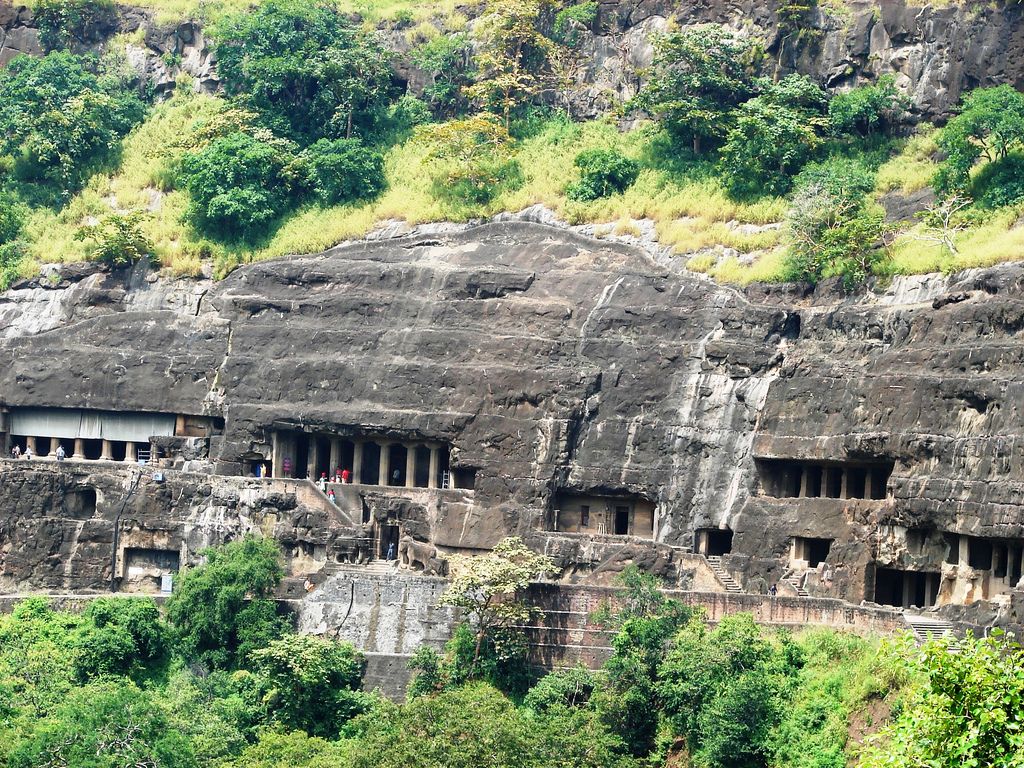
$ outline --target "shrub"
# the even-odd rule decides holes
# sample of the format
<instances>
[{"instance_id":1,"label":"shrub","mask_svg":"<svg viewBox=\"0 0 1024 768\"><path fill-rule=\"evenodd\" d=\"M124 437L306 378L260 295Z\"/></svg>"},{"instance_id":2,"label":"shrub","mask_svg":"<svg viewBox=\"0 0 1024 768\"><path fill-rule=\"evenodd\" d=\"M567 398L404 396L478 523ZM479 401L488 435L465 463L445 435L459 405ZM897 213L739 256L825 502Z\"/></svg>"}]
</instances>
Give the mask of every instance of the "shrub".
<instances>
[{"instance_id":1,"label":"shrub","mask_svg":"<svg viewBox=\"0 0 1024 768\"><path fill-rule=\"evenodd\" d=\"M797 189L787 219L786 231L789 245L786 267L786 279L816 282L827 275L841 275L848 286L861 282L870 274L881 256L874 245L884 232L884 216L880 211L867 209L865 197L874 187L874 176L857 162L845 160L835 160L810 166L796 180Z\"/></svg>"},{"instance_id":2,"label":"shrub","mask_svg":"<svg viewBox=\"0 0 1024 768\"><path fill-rule=\"evenodd\" d=\"M451 35L441 35L419 46L411 52L411 60L430 77L430 81L423 89L423 95L435 114L441 117L449 117L458 113L467 103L462 90L471 84L473 75L470 39L465 33Z\"/></svg>"},{"instance_id":3,"label":"shrub","mask_svg":"<svg viewBox=\"0 0 1024 768\"><path fill-rule=\"evenodd\" d=\"M125 214L113 213L103 217L98 223L83 226L75 233L75 239L91 241L91 257L115 267L133 264L147 257L153 257L153 245L142 229L143 213L138 211Z\"/></svg>"},{"instance_id":4,"label":"shrub","mask_svg":"<svg viewBox=\"0 0 1024 768\"><path fill-rule=\"evenodd\" d=\"M936 188L941 193L965 192L970 186L970 172L976 161L981 157L991 162L1005 158L1012 151L1024 148L1024 95L1008 84L992 88L976 89L964 98L960 114L950 120L940 132L938 142L946 156L935 179Z\"/></svg>"},{"instance_id":5,"label":"shrub","mask_svg":"<svg viewBox=\"0 0 1024 768\"><path fill-rule=\"evenodd\" d=\"M695 153L724 138L731 124L729 117L732 109L750 96L753 90L752 67L756 54L754 42L736 36L732 31L721 25L707 24L671 33L656 40L654 61L648 82L637 96L634 105L656 116L676 139L691 144Z\"/></svg>"},{"instance_id":6,"label":"shrub","mask_svg":"<svg viewBox=\"0 0 1024 768\"><path fill-rule=\"evenodd\" d=\"M136 94L123 88L123 84L115 78L100 78L85 69L80 58L64 52L53 52L42 58L16 57L0 75L0 147L16 158L15 175L23 180L51 185L62 195L67 196L77 189L92 170L110 159L119 144L119 139L144 118L145 108Z\"/></svg>"},{"instance_id":7,"label":"shrub","mask_svg":"<svg viewBox=\"0 0 1024 768\"><path fill-rule=\"evenodd\" d=\"M282 146L259 140L247 133L237 131L212 141L200 150L187 154L182 158L180 170L181 179L191 198L187 216L200 231L215 238L228 239L256 237L266 231L271 223L288 209L293 201L295 183L289 165L295 160Z\"/></svg>"},{"instance_id":8,"label":"shrub","mask_svg":"<svg viewBox=\"0 0 1024 768\"><path fill-rule=\"evenodd\" d=\"M635 182L640 170L640 164L635 160L625 157L619 152L609 149L593 149L582 152L576 157L574 164L580 171L580 179L567 187L566 194L570 199L580 201L589 201L623 192Z\"/></svg>"},{"instance_id":9,"label":"shrub","mask_svg":"<svg viewBox=\"0 0 1024 768\"><path fill-rule=\"evenodd\" d=\"M349 137L373 133L394 93L390 54L376 34L364 31L328 4L310 0L273 0L223 17L212 29L219 72L228 93L237 96L257 111L267 125L283 135L306 142L323 137Z\"/></svg>"},{"instance_id":10,"label":"shrub","mask_svg":"<svg viewBox=\"0 0 1024 768\"><path fill-rule=\"evenodd\" d=\"M24 207L15 195L0 191L0 245L8 243L16 239L21 232L24 222L26 212Z\"/></svg>"},{"instance_id":11,"label":"shrub","mask_svg":"<svg viewBox=\"0 0 1024 768\"><path fill-rule=\"evenodd\" d=\"M1024 200L1024 154L1016 152L984 166L974 177L971 182L969 194L980 206L990 209L1016 204Z\"/></svg>"},{"instance_id":12,"label":"shrub","mask_svg":"<svg viewBox=\"0 0 1024 768\"><path fill-rule=\"evenodd\" d=\"M21 240L14 240L0 245L0 291L6 290L19 277L21 265L28 254L28 244Z\"/></svg>"},{"instance_id":13,"label":"shrub","mask_svg":"<svg viewBox=\"0 0 1024 768\"><path fill-rule=\"evenodd\" d=\"M328 638L305 635L289 635L273 641L264 648L254 651L251 656L254 669L263 679L265 687L263 699L267 704L272 719L287 728L302 730L314 736L335 737L344 723L367 708L359 687L361 682L364 660L351 644L338 642Z\"/></svg>"},{"instance_id":14,"label":"shrub","mask_svg":"<svg viewBox=\"0 0 1024 768\"><path fill-rule=\"evenodd\" d=\"M331 205L355 200L372 198L380 194L386 187L383 156L378 152L365 147L359 139L341 139L335 140L321 139L306 149L303 156L307 166L308 179L311 189L322 204Z\"/></svg>"},{"instance_id":15,"label":"shrub","mask_svg":"<svg viewBox=\"0 0 1024 768\"><path fill-rule=\"evenodd\" d=\"M286 633L288 623L277 616L274 603L269 598L283 574L277 545L265 539L247 538L221 547L205 550L206 563L185 570L167 604L167 618L175 628L180 650L188 658L214 668L235 666L253 651Z\"/></svg>"},{"instance_id":16,"label":"shrub","mask_svg":"<svg viewBox=\"0 0 1024 768\"><path fill-rule=\"evenodd\" d=\"M877 131L888 132L901 122L911 101L895 85L895 78L891 75L883 75L876 84L854 88L848 91L835 94L829 104L828 112L832 131L836 134L857 134L864 137L870 136Z\"/></svg>"},{"instance_id":17,"label":"shrub","mask_svg":"<svg viewBox=\"0 0 1024 768\"><path fill-rule=\"evenodd\" d=\"M117 27L117 9L113 0L36 0L33 4L33 15L40 32L40 38L46 50L69 49L76 43L94 43L99 42Z\"/></svg>"}]
</instances>

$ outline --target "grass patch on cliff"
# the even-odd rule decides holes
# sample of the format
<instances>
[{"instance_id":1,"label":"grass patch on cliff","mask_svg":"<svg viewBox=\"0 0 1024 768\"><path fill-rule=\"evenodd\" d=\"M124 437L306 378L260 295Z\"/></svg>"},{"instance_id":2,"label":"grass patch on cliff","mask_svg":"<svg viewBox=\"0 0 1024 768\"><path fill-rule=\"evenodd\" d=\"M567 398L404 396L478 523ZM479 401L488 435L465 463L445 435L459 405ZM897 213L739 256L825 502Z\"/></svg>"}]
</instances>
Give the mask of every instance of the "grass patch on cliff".
<instances>
[{"instance_id":1,"label":"grass patch on cliff","mask_svg":"<svg viewBox=\"0 0 1024 768\"><path fill-rule=\"evenodd\" d=\"M457 9L478 4L475 0L460 3L455 0L429 0L423 3L416 0L338 0L333 3L343 13L357 14L370 24L386 21L413 23L454 14ZM192 18L209 21L223 14L244 11L259 4L254 0L136 0L133 5L153 11L155 20L159 23L170 23Z\"/></svg>"}]
</instances>

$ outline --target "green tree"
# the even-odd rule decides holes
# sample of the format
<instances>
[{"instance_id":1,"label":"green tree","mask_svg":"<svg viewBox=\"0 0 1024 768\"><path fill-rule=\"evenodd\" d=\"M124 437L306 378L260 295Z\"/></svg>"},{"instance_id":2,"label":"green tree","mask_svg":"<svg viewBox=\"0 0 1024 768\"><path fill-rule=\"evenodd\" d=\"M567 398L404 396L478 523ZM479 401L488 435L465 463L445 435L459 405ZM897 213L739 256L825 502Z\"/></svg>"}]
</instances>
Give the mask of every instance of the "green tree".
<instances>
[{"instance_id":1,"label":"green tree","mask_svg":"<svg viewBox=\"0 0 1024 768\"><path fill-rule=\"evenodd\" d=\"M212 29L219 72L228 93L255 109L270 128L304 143L319 139L372 135L395 93L388 51L376 34L364 31L343 16L331 4L317 0L271 0L240 12L225 15Z\"/></svg>"},{"instance_id":2,"label":"green tree","mask_svg":"<svg viewBox=\"0 0 1024 768\"><path fill-rule=\"evenodd\" d=\"M71 49L78 43L92 44L102 42L117 26L117 9L114 0L35 0L32 7L34 20L40 31L40 39L47 51L59 49Z\"/></svg>"},{"instance_id":3,"label":"green tree","mask_svg":"<svg viewBox=\"0 0 1024 768\"><path fill-rule=\"evenodd\" d=\"M127 766L158 766L169 768L198 768L186 739L170 727L165 713L154 696L124 679L112 679L92 683L72 691L52 714L32 722L26 733L11 747L7 764L11 768L37 768L41 766L73 766L77 768L123 768Z\"/></svg>"},{"instance_id":4,"label":"green tree","mask_svg":"<svg viewBox=\"0 0 1024 768\"><path fill-rule=\"evenodd\" d=\"M203 551L206 563L185 569L167 603L167 616L176 631L179 649L185 657L212 668L237 666L253 652L285 634L288 629L287 622L276 615L275 605L270 598L283 573L276 544L269 539L248 538Z\"/></svg>"},{"instance_id":5,"label":"green tree","mask_svg":"<svg viewBox=\"0 0 1024 768\"><path fill-rule=\"evenodd\" d=\"M105 216L97 223L84 225L77 230L75 240L85 240L91 243L90 256L96 260L115 266L131 265L145 258L153 256L153 245L141 227L146 215L140 211L133 211L125 214L112 213Z\"/></svg>"},{"instance_id":6,"label":"green tree","mask_svg":"<svg viewBox=\"0 0 1024 768\"><path fill-rule=\"evenodd\" d=\"M909 768L919 766L954 768L965 766L992 768L1017 768L1024 763L1024 649L1010 637L995 629L990 637L982 639L970 637L960 642L957 650L951 651L948 641L942 640L926 644L921 652L908 646L903 649L902 660L923 680L892 722L882 730L863 752L860 765L864 768Z\"/></svg>"},{"instance_id":7,"label":"green tree","mask_svg":"<svg viewBox=\"0 0 1024 768\"><path fill-rule=\"evenodd\" d=\"M724 619L710 632L702 620L694 619L679 631L659 671L658 692L665 715L674 733L684 736L690 753L698 765L713 765L722 768L766 768L771 755L771 736L781 719L795 672L801 662L785 641L779 647L763 636L750 614L737 614Z\"/></svg>"},{"instance_id":8,"label":"green tree","mask_svg":"<svg viewBox=\"0 0 1024 768\"><path fill-rule=\"evenodd\" d=\"M941 193L965 192L970 185L970 171L981 157L990 162L1005 158L1011 151L1024 148L1024 95L1008 84L972 90L963 100L960 113L949 121L939 134L938 144L947 155L937 174L935 184Z\"/></svg>"},{"instance_id":9,"label":"green tree","mask_svg":"<svg viewBox=\"0 0 1024 768\"><path fill-rule=\"evenodd\" d=\"M309 184L318 200L326 206L362 199L370 199L379 195L386 187L383 156L378 152L365 146L359 139L320 139L303 152L302 157L306 164Z\"/></svg>"},{"instance_id":10,"label":"green tree","mask_svg":"<svg viewBox=\"0 0 1024 768\"><path fill-rule=\"evenodd\" d=\"M422 127L417 137L430 147L424 159L434 165L434 188L437 195L463 203L487 204L504 188L510 187L521 181L522 175L518 164L512 157L513 139L498 117L484 112L471 117Z\"/></svg>"},{"instance_id":11,"label":"green tree","mask_svg":"<svg viewBox=\"0 0 1024 768\"><path fill-rule=\"evenodd\" d=\"M500 541L489 554L478 556L453 555L449 560L450 583L440 600L441 604L454 606L463 610L475 635L474 665L479 659L481 647L485 638L493 638L498 630L510 628L529 619L532 609L524 602L524 592L532 580L555 569L549 557L532 552L517 536Z\"/></svg>"},{"instance_id":12,"label":"green tree","mask_svg":"<svg viewBox=\"0 0 1024 768\"><path fill-rule=\"evenodd\" d=\"M484 109L501 115L506 131L510 129L512 113L515 109L531 100L547 87L551 78L549 58L555 44L540 31L542 13L548 6L551 0L489 0L486 10L477 23L474 33L477 48L475 63L478 73L476 82L465 89L466 96L480 103Z\"/></svg>"},{"instance_id":13,"label":"green tree","mask_svg":"<svg viewBox=\"0 0 1024 768\"><path fill-rule=\"evenodd\" d=\"M910 104L910 99L895 86L895 78L891 75L883 75L875 84L857 87L835 94L829 103L828 113L832 132L836 134L855 134L865 138L879 132L889 133L901 123Z\"/></svg>"},{"instance_id":14,"label":"green tree","mask_svg":"<svg viewBox=\"0 0 1024 768\"><path fill-rule=\"evenodd\" d=\"M202 148L184 155L180 165L180 178L191 199L186 215L200 231L220 239L252 238L260 235L293 204L298 186L297 172L294 168L294 158L283 143L263 140L240 130L212 141Z\"/></svg>"},{"instance_id":15,"label":"green tree","mask_svg":"<svg viewBox=\"0 0 1024 768\"><path fill-rule=\"evenodd\" d=\"M790 75L778 83L767 85L761 95L747 101L735 111L734 124L721 151L721 162L724 169L726 186L736 197L755 197L763 194L778 195L788 191L792 183L792 178L814 154L821 143L820 133L827 123L822 114L826 99L822 90L805 76Z\"/></svg>"},{"instance_id":16,"label":"green tree","mask_svg":"<svg viewBox=\"0 0 1024 768\"><path fill-rule=\"evenodd\" d=\"M0 75L0 147L15 158L15 175L23 180L50 185L61 195L67 197L79 187L92 170L112 158L121 137L144 118L144 104L116 78L100 78L85 69L82 59L65 52L55 52L41 58L17 56Z\"/></svg>"},{"instance_id":17,"label":"green tree","mask_svg":"<svg viewBox=\"0 0 1024 768\"><path fill-rule=\"evenodd\" d=\"M470 38L465 32L451 35L440 35L414 49L410 54L413 63L429 76L430 82L423 88L423 96L437 117L450 118L462 111L466 103L464 89L473 83L473 75Z\"/></svg>"},{"instance_id":18,"label":"green tree","mask_svg":"<svg viewBox=\"0 0 1024 768\"><path fill-rule=\"evenodd\" d=\"M302 730L314 736L335 737L344 723L366 709L365 696L359 691L365 659L349 644L311 635L287 635L251 653L252 666L265 682L264 701L272 720L290 729Z\"/></svg>"},{"instance_id":19,"label":"green tree","mask_svg":"<svg viewBox=\"0 0 1024 768\"><path fill-rule=\"evenodd\" d=\"M622 193L634 183L640 171L640 164L635 160L626 157L616 150L608 149L592 149L581 152L574 160L574 165L580 170L580 179L567 187L566 194L570 199L581 201L590 201L615 194Z\"/></svg>"},{"instance_id":20,"label":"green tree","mask_svg":"<svg viewBox=\"0 0 1024 768\"><path fill-rule=\"evenodd\" d=\"M697 155L710 144L715 144L725 137L731 124L730 116L734 108L745 101L753 92L753 66L757 53L754 42L740 37L723 26L711 24L689 28L660 37L655 42L655 54L650 77L634 101L634 105L656 116L676 139L690 144Z\"/></svg>"},{"instance_id":21,"label":"green tree","mask_svg":"<svg viewBox=\"0 0 1024 768\"><path fill-rule=\"evenodd\" d=\"M875 207L869 206L866 195L874 189L874 176L858 162L846 160L834 160L809 166L796 179L796 190L787 218L785 231L788 248L785 267L787 279L815 282L826 276L841 275L849 288L868 277L883 256L876 244L885 234L884 214Z\"/></svg>"}]
</instances>

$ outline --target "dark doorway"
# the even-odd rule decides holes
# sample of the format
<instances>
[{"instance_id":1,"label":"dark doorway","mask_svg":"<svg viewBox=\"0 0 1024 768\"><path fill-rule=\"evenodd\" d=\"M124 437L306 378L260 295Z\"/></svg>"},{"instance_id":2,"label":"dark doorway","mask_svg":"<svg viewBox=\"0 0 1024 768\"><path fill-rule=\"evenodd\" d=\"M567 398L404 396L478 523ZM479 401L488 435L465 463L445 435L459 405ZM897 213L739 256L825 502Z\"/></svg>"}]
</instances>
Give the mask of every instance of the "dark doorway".
<instances>
[{"instance_id":1,"label":"dark doorway","mask_svg":"<svg viewBox=\"0 0 1024 768\"><path fill-rule=\"evenodd\" d=\"M99 439L88 439L83 441L83 451L84 457L88 460L99 460L102 454L103 441Z\"/></svg>"},{"instance_id":2,"label":"dark doorway","mask_svg":"<svg viewBox=\"0 0 1024 768\"><path fill-rule=\"evenodd\" d=\"M414 485L421 488L428 487L430 476L430 460L431 452L429 448L425 446L419 446L415 448L415 466Z\"/></svg>"},{"instance_id":3,"label":"dark doorway","mask_svg":"<svg viewBox=\"0 0 1024 768\"><path fill-rule=\"evenodd\" d=\"M386 480L386 484L392 486L404 486L406 483L406 470L407 450L404 445L395 444L389 447L389 464L390 462L389 476Z\"/></svg>"},{"instance_id":4,"label":"dark doorway","mask_svg":"<svg viewBox=\"0 0 1024 768\"><path fill-rule=\"evenodd\" d=\"M398 558L398 549L400 534L400 530L398 525L383 525L381 528L380 545L378 554L380 558L392 560Z\"/></svg>"},{"instance_id":5,"label":"dark doorway","mask_svg":"<svg viewBox=\"0 0 1024 768\"><path fill-rule=\"evenodd\" d=\"M331 468L336 473L340 470L348 469L352 473L354 463L354 444L348 440L342 440L340 444L340 467ZM353 476L352 481L357 482Z\"/></svg>"},{"instance_id":6,"label":"dark doorway","mask_svg":"<svg viewBox=\"0 0 1024 768\"><path fill-rule=\"evenodd\" d=\"M629 506L615 506L614 533L617 535L626 535L629 531Z\"/></svg>"},{"instance_id":7,"label":"dark doorway","mask_svg":"<svg viewBox=\"0 0 1024 768\"><path fill-rule=\"evenodd\" d=\"M730 529L698 529L695 534L697 544L696 548L699 553L709 557L722 556L731 552L733 533ZM703 552L701 545L703 538Z\"/></svg>"},{"instance_id":8,"label":"dark doorway","mask_svg":"<svg viewBox=\"0 0 1024 768\"><path fill-rule=\"evenodd\" d=\"M307 434L298 434L295 439L295 458L292 475L294 478L303 479L308 477L309 442Z\"/></svg>"},{"instance_id":9,"label":"dark doorway","mask_svg":"<svg viewBox=\"0 0 1024 768\"><path fill-rule=\"evenodd\" d=\"M315 475L314 479L318 479L323 475L327 475L329 479L333 478L334 468L330 466L331 460L331 439L323 437L315 437L317 453L316 458Z\"/></svg>"},{"instance_id":10,"label":"dark doorway","mask_svg":"<svg viewBox=\"0 0 1024 768\"><path fill-rule=\"evenodd\" d=\"M368 442L363 444L363 454L360 477L355 478L355 482L364 484L375 485L380 484L379 476L379 472L381 453L380 446L376 443L372 442Z\"/></svg>"}]
</instances>

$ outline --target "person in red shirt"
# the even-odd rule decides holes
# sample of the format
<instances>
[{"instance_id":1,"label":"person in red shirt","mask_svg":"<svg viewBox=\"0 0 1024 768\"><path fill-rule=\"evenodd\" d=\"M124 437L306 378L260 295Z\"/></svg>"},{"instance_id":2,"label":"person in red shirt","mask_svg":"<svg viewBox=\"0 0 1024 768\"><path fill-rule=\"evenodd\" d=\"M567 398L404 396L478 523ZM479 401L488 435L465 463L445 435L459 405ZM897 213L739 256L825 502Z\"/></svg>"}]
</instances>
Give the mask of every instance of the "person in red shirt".
<instances>
[{"instance_id":1,"label":"person in red shirt","mask_svg":"<svg viewBox=\"0 0 1024 768\"><path fill-rule=\"evenodd\" d=\"M351 482L351 473L346 467L341 473L341 483L347 484Z\"/></svg>"}]
</instances>

